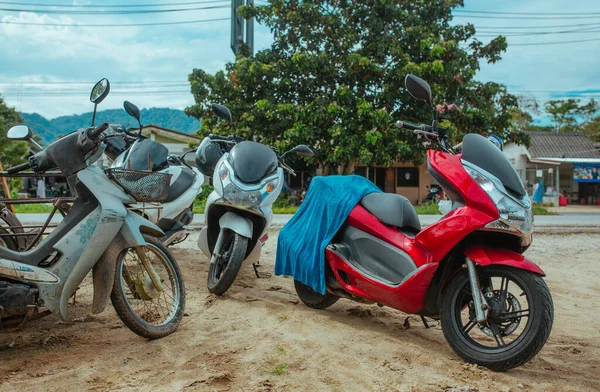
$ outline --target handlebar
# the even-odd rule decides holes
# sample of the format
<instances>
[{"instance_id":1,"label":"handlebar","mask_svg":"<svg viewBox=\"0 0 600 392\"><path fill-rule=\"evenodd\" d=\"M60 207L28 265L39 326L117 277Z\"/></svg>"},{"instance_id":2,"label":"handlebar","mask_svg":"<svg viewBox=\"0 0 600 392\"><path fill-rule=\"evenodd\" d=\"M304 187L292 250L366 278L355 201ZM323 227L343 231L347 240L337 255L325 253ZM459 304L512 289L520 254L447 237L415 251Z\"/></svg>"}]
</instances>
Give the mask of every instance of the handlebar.
<instances>
[{"instance_id":1,"label":"handlebar","mask_svg":"<svg viewBox=\"0 0 600 392\"><path fill-rule=\"evenodd\" d=\"M8 174L14 174L27 169L31 167L29 161L26 162L21 164L13 167L8 168L7 171Z\"/></svg>"},{"instance_id":2,"label":"handlebar","mask_svg":"<svg viewBox=\"0 0 600 392\"><path fill-rule=\"evenodd\" d=\"M97 127L89 130L87 134L89 138L96 140L101 134L103 132L109 128L109 124L107 123L103 123Z\"/></svg>"}]
</instances>

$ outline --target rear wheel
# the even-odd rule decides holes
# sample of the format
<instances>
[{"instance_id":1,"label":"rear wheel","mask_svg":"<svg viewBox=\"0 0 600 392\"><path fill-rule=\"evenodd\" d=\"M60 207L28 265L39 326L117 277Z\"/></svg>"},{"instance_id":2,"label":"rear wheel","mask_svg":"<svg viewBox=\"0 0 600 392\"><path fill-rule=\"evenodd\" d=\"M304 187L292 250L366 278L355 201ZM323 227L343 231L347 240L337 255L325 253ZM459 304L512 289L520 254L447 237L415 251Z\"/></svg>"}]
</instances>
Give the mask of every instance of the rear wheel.
<instances>
[{"instance_id":1,"label":"rear wheel","mask_svg":"<svg viewBox=\"0 0 600 392\"><path fill-rule=\"evenodd\" d=\"M443 333L448 342L459 356L468 362L477 364L498 371L505 371L522 365L534 357L541 349L549 337L553 321L553 302L547 286L541 276L528 271L500 266L492 266L478 269L481 288L489 307L487 322L478 324L467 271L463 270L452 278L445 292L442 302L441 316Z\"/></svg>"},{"instance_id":2,"label":"rear wheel","mask_svg":"<svg viewBox=\"0 0 600 392\"><path fill-rule=\"evenodd\" d=\"M112 303L118 315L125 325L138 335L150 339L157 339L173 333L178 327L184 315L185 301L185 291L183 279L178 265L172 254L160 241L153 237L144 235L147 245L136 249L131 248L122 252L117 263L117 269L111 297ZM141 258L145 257L146 265ZM161 288L157 290L157 283Z\"/></svg>"},{"instance_id":3,"label":"rear wheel","mask_svg":"<svg viewBox=\"0 0 600 392\"><path fill-rule=\"evenodd\" d=\"M5 228L1 227L0 228L0 246L3 247L7 248L14 251L19 251L18 246L16 241L16 237L9 235L12 234L8 232Z\"/></svg>"},{"instance_id":4,"label":"rear wheel","mask_svg":"<svg viewBox=\"0 0 600 392\"><path fill-rule=\"evenodd\" d=\"M218 295L223 295L232 285L240 269L246 254L248 239L230 230L226 229L223 234L225 237L223 240L219 256L217 256L215 263L210 264L208 273L207 284L209 292Z\"/></svg>"},{"instance_id":5,"label":"rear wheel","mask_svg":"<svg viewBox=\"0 0 600 392\"><path fill-rule=\"evenodd\" d=\"M294 285L296 292L298 296L305 305L311 308L316 309L326 309L334 304L341 298L330 293L321 294L315 291L309 286L305 285L297 280L294 280Z\"/></svg>"}]
</instances>

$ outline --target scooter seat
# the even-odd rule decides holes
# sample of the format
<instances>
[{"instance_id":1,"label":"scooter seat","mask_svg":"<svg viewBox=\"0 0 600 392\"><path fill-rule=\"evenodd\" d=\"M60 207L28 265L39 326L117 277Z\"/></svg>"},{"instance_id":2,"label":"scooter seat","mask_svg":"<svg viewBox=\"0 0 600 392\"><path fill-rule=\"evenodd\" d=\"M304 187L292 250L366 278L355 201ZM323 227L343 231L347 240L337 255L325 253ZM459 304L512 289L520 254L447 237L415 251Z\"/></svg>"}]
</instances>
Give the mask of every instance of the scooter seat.
<instances>
[{"instance_id":1,"label":"scooter seat","mask_svg":"<svg viewBox=\"0 0 600 392\"><path fill-rule=\"evenodd\" d=\"M421 230L420 222L416 211L408 199L402 195L390 193L371 193L362 198L360 204L372 214L384 223L390 225L395 226L401 229L415 233Z\"/></svg>"},{"instance_id":2,"label":"scooter seat","mask_svg":"<svg viewBox=\"0 0 600 392\"><path fill-rule=\"evenodd\" d=\"M193 184L195 180L195 175L193 171L188 168L183 166L182 171L179 176L174 183L170 185L165 203L171 202L178 198L188 190Z\"/></svg>"}]
</instances>

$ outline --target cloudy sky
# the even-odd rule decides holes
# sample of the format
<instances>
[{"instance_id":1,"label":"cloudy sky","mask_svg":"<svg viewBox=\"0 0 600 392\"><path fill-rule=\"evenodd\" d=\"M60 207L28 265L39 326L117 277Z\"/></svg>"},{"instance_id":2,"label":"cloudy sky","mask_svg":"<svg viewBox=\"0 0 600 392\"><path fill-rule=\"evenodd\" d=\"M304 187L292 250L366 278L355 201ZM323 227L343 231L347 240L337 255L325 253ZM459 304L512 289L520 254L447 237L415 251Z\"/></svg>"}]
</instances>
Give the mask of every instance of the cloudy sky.
<instances>
[{"instance_id":1,"label":"cloudy sky","mask_svg":"<svg viewBox=\"0 0 600 392\"><path fill-rule=\"evenodd\" d=\"M193 103L186 77L194 67L214 73L234 58L230 48L230 23L230 2L213 0L142 0L138 2L110 0L17 0L0 2L0 92L8 104L24 112L37 112L48 118L90 111L92 107L88 100L89 90L99 78L106 77L111 81L111 93L101 108L120 108L125 98L143 107L168 107L182 109ZM465 7L456 12L455 23L474 23L483 42L500 33L507 35L510 47L500 63L483 67L478 77L482 80L493 80L506 84L512 93L533 95L542 102L549 99L574 96L586 99L600 95L600 0L465 0ZM270 45L271 35L264 26L256 25L255 46L259 49ZM154 4L153 10L171 10L167 12L123 14L124 10L149 10L139 4ZM68 27L73 24L103 24L112 26L96 27ZM152 26L125 26L132 24L151 24L172 23ZM122 4L137 4L132 8L123 8ZM121 5L121 8L103 8L110 5ZM194 23L173 24L181 21ZM39 4L63 5L59 7ZM85 5L81 9L72 5Z\"/></svg>"}]
</instances>

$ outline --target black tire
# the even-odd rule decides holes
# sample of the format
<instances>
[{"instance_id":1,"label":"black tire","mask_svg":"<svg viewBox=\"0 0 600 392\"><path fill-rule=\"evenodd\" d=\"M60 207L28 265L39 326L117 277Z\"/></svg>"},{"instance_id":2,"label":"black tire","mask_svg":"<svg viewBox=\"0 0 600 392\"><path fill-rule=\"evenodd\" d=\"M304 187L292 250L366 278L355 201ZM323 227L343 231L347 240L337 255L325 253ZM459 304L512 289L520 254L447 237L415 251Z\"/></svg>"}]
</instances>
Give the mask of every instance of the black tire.
<instances>
[{"instance_id":1,"label":"black tire","mask_svg":"<svg viewBox=\"0 0 600 392\"><path fill-rule=\"evenodd\" d=\"M207 281L207 285L209 292L220 296L226 293L233 283L238 273L245 258L248 243L248 239L230 230L226 230L224 235L228 236L224 239L221 253L226 255L219 259L214 263L209 266Z\"/></svg>"},{"instance_id":2,"label":"black tire","mask_svg":"<svg viewBox=\"0 0 600 392\"><path fill-rule=\"evenodd\" d=\"M138 335L148 339L156 339L164 337L176 331L183 318L185 307L186 292L181 272L179 267L172 253L156 238L148 235L144 235L144 239L155 251L160 252L158 255L162 254L163 262L168 264L165 268L168 274L168 278L171 285L171 293L174 297L170 297L174 302L170 313L167 320L158 324L151 323L145 319L134 309L128 299L125 290L128 289L132 291L132 300L142 301L139 294L126 282L123 273L125 270L125 260L128 252L134 252L134 249L124 250L121 254L117 262L115 279L111 295L111 301L119 317L128 328ZM168 301L166 293L163 301ZM166 280L161 277L161 280L164 284Z\"/></svg>"},{"instance_id":3,"label":"black tire","mask_svg":"<svg viewBox=\"0 0 600 392\"><path fill-rule=\"evenodd\" d=\"M19 251L17 242L16 241L16 237L8 235L11 234L5 228L1 227L0 228L0 234L2 234L2 236L0 236L0 246L5 247L11 250L15 251Z\"/></svg>"},{"instance_id":4,"label":"black tire","mask_svg":"<svg viewBox=\"0 0 600 392\"><path fill-rule=\"evenodd\" d=\"M518 311L505 310L495 311L499 318L513 317L497 323L490 319L490 326L480 326L473 321L473 314L470 285L467 271L463 270L454 276L446 288L442 302L441 317L443 333L449 344L460 357L467 362L483 366L495 371L506 371L524 364L534 357L543 347L551 332L553 321L553 302L548 288L541 276L524 270L501 266L492 266L483 268L477 267L480 281L484 284L503 275L501 286L506 278L508 282L505 291L517 302L526 296L528 310L523 309L520 304ZM512 332L501 331L497 328L504 328L501 322L512 323L518 327L527 316L522 332L509 343L505 343L504 338L511 336ZM488 337L492 334L494 341L490 344L498 346L492 348L482 345L469 336L472 331L484 333L486 328ZM460 313L469 310L471 320L465 325L460 319ZM508 285L512 282L521 293L516 296L508 291ZM503 290L483 289L481 290L492 297ZM495 304L507 303L505 294L502 300L496 302Z\"/></svg>"},{"instance_id":5,"label":"black tire","mask_svg":"<svg viewBox=\"0 0 600 392\"><path fill-rule=\"evenodd\" d=\"M296 292L298 296L305 305L311 308L316 309L325 309L331 306L337 302L341 298L337 296L330 293L322 294L316 292L310 287L294 279L294 285Z\"/></svg>"}]
</instances>

